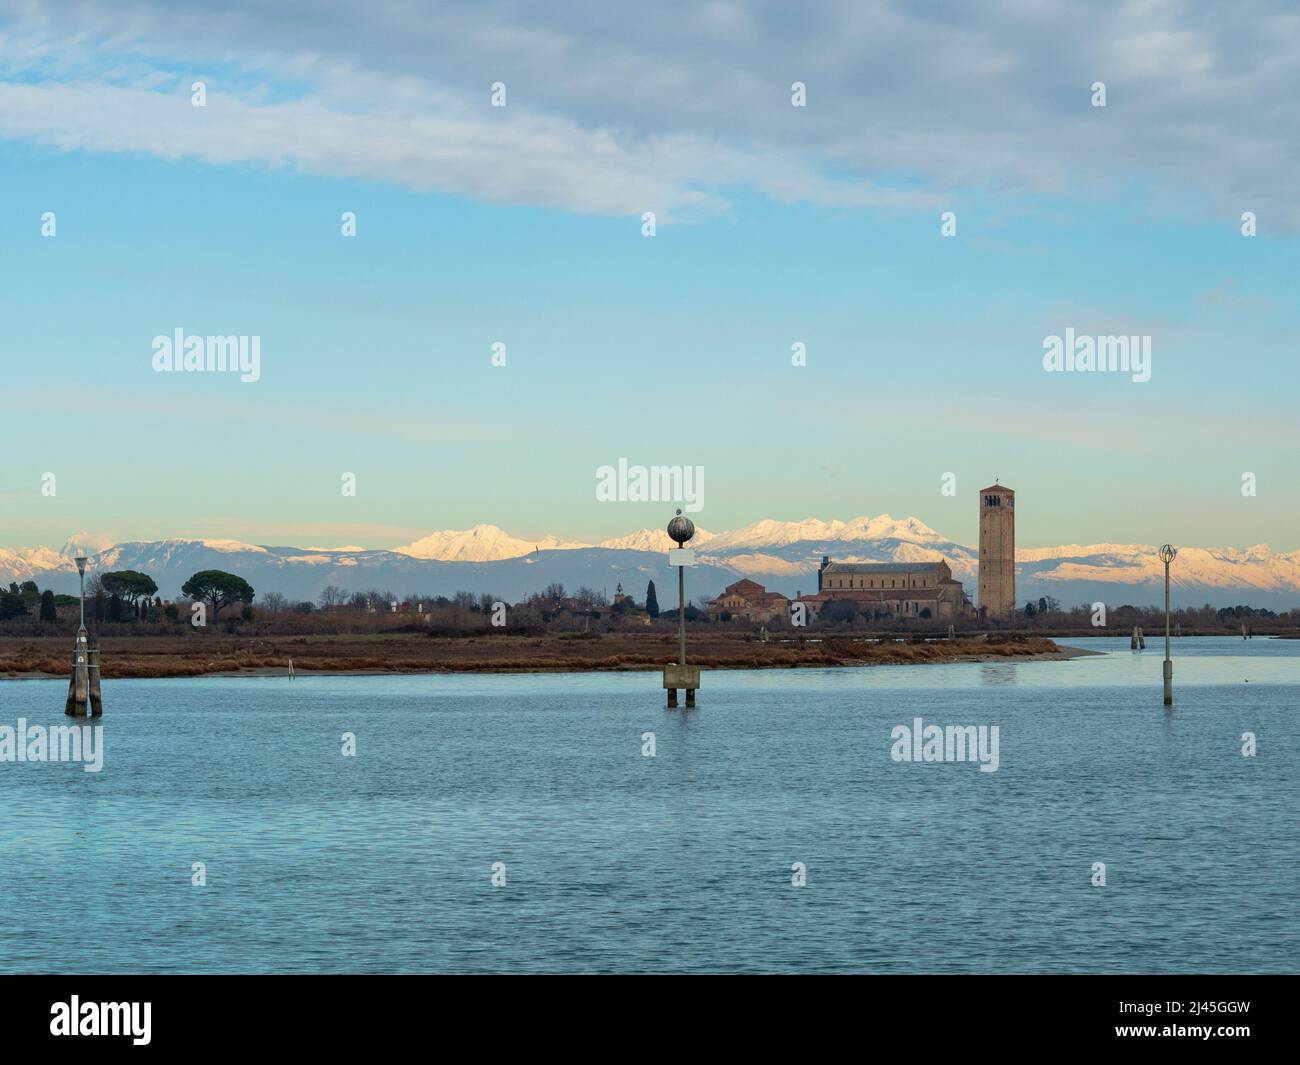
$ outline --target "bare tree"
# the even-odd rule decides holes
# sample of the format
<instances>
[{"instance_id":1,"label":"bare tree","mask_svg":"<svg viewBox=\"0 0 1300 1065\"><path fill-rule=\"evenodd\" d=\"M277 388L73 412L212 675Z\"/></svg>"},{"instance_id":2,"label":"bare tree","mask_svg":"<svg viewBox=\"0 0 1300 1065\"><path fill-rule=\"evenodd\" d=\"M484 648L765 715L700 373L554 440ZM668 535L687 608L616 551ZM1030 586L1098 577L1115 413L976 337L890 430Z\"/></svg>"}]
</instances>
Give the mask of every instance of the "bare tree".
<instances>
[{"instance_id":1,"label":"bare tree","mask_svg":"<svg viewBox=\"0 0 1300 1065\"><path fill-rule=\"evenodd\" d=\"M320 604L322 609L333 610L347 601L347 592L342 588L334 585L330 585L324 588L320 596Z\"/></svg>"},{"instance_id":2,"label":"bare tree","mask_svg":"<svg viewBox=\"0 0 1300 1065\"><path fill-rule=\"evenodd\" d=\"M268 615L276 615L286 608L287 602L286 598L283 594L276 592L267 592L262 595L261 600L261 607Z\"/></svg>"}]
</instances>

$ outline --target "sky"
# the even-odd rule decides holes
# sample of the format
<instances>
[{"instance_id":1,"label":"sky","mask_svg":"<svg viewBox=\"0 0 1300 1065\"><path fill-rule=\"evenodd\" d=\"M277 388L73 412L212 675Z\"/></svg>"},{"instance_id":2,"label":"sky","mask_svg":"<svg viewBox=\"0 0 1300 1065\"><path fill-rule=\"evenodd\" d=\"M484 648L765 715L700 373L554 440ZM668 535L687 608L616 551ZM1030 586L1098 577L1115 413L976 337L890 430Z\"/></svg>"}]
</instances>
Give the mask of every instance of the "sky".
<instances>
[{"instance_id":1,"label":"sky","mask_svg":"<svg viewBox=\"0 0 1300 1065\"><path fill-rule=\"evenodd\" d=\"M1019 545L1151 543L1300 549L1296 415L1300 182L1300 17L1293 5L1051 2L730 4L300 3L0 3L0 547L58 546L78 531L113 542L196 536L274 545L394 547L436 530L491 522L518 536L594 540L666 523L671 504L597 499L597 468L619 462L703 468L702 528L725 531L762 519L915 516L956 541L976 541L978 489L997 479L1017 489ZM175 333L260 337L260 376L155 372L153 339ZM1150 337L1150 375L1046 371L1044 338L1074 334Z\"/></svg>"}]
</instances>

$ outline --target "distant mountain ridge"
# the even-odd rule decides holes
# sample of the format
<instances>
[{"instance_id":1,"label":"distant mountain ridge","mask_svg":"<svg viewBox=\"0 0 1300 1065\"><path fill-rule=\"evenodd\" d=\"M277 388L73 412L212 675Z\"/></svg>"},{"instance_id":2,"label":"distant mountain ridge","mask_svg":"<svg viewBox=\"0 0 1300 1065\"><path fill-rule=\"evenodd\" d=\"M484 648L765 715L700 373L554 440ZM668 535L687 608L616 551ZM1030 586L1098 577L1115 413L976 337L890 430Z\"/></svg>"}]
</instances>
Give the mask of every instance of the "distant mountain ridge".
<instances>
[{"instance_id":1,"label":"distant mountain ridge","mask_svg":"<svg viewBox=\"0 0 1300 1065\"><path fill-rule=\"evenodd\" d=\"M675 584L663 553L672 545L663 530L647 529L589 544L549 536L536 540L515 537L494 525L480 524L466 530L442 530L392 550L255 545L225 539L176 539L122 543L94 549L104 539L77 533L59 553L45 547L0 551L0 583L30 579L58 591L75 592L78 582L72 556L84 550L90 555L90 572L132 568L153 575L164 597L177 597L181 584L199 569L218 568L241 574L260 592L274 590L296 599L314 599L331 583L351 591L379 589L401 594L448 595L460 590L492 593L514 602L557 581L572 589L584 585L612 594L619 583L639 600L649 579L656 579L660 605L675 604ZM914 517L895 519L887 514L848 520L759 521L734 531L715 533L700 529L694 542L699 564L687 575L691 598L713 597L732 581L748 576L786 594L815 591L817 565L824 554L841 561L907 562L946 559L974 599L978 567L978 549L947 539ZM1091 602L1150 604L1160 600L1163 569L1153 545L1097 544L1020 549L1017 554L1017 597L1020 602L1049 594L1068 606ZM1300 605L1300 552L1281 553L1260 544L1249 548L1181 548L1174 570L1176 602L1185 606L1250 604L1282 609Z\"/></svg>"}]
</instances>

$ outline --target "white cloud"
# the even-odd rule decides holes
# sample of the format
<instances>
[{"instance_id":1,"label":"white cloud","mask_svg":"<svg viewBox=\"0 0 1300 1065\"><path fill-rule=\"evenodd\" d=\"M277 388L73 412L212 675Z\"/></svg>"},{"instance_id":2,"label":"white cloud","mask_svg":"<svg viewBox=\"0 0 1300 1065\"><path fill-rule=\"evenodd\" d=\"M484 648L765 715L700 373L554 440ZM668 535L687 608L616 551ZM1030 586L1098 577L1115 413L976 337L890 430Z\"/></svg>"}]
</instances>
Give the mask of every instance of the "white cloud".
<instances>
[{"instance_id":1,"label":"white cloud","mask_svg":"<svg viewBox=\"0 0 1300 1065\"><path fill-rule=\"evenodd\" d=\"M280 4L131 0L51 8L0 0L10 26L0 50L0 134L76 148L273 165L516 203L615 214L655 210L664 220L723 209L731 186L755 188L775 198L830 204L933 209L941 196L968 187L1021 198L1026 194L1148 187L1156 199L1226 218L1253 209L1275 226L1300 227L1291 181L1300 168L1300 123L1291 104L1300 89L1300 18L1283 3L1209 9L1166 0L1102 4L1016 0L976 5L814 0L797 8L679 0L637 10L590 3L551 5L401 2ZM189 78L206 71L213 96L206 111L188 106ZM510 106L490 108L489 85L506 81ZM808 83L808 107L790 107L790 83ZM1089 106L1089 85L1107 82L1108 107Z\"/></svg>"}]
</instances>

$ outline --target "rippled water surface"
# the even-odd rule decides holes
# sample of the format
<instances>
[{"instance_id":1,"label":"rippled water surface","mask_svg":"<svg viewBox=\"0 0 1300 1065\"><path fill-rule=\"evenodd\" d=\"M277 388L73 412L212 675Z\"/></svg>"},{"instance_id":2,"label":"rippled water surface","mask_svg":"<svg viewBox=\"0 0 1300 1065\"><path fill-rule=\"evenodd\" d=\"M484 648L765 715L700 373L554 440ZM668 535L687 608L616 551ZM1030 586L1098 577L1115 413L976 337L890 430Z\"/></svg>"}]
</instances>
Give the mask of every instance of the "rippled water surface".
<instances>
[{"instance_id":1,"label":"rippled water surface","mask_svg":"<svg viewBox=\"0 0 1300 1065\"><path fill-rule=\"evenodd\" d=\"M1134 656L1123 639L1074 641L1106 654L1073 661L707 673L696 711L666 711L656 674L106 680L103 772L65 764L0 762L0 971L407 971L1295 971L1300 953L1300 641L1175 640L1176 710L1161 707L1160 647ZM998 725L1000 768L989 774L970 764L893 763L891 729L921 716L925 723ZM0 682L0 725L61 724L66 681ZM1106 863L1107 886L1090 885L1093 862ZM342 733L356 734L356 758L340 754ZM1241 756L1245 731L1259 737L1256 757ZM806 865L807 886L791 886L794 862ZM194 862L205 863L207 886L191 885ZM656 756L642 756L644 732L654 732ZM495 862L505 863L505 886L491 884Z\"/></svg>"}]
</instances>

